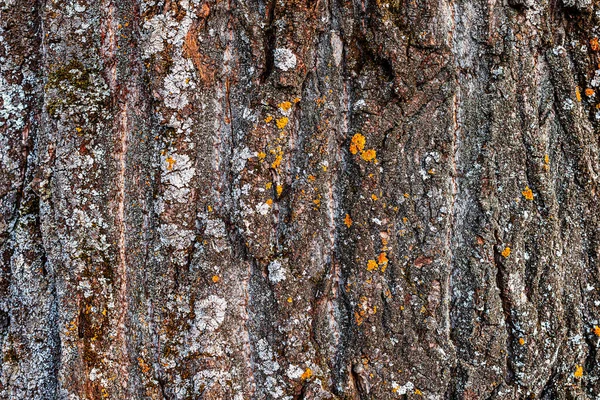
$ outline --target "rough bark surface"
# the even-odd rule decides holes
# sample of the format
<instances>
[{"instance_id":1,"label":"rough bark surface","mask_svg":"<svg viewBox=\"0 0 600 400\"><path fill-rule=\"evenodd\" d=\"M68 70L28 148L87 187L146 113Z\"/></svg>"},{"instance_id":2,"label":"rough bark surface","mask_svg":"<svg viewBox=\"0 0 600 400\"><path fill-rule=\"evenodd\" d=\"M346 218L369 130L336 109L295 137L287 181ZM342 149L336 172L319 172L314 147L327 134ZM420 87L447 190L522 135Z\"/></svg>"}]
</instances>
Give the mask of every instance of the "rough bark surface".
<instances>
[{"instance_id":1,"label":"rough bark surface","mask_svg":"<svg viewBox=\"0 0 600 400\"><path fill-rule=\"evenodd\" d=\"M585 0L221 0L0 0L0 399L598 399L600 395L600 199L600 5Z\"/></svg>"}]
</instances>

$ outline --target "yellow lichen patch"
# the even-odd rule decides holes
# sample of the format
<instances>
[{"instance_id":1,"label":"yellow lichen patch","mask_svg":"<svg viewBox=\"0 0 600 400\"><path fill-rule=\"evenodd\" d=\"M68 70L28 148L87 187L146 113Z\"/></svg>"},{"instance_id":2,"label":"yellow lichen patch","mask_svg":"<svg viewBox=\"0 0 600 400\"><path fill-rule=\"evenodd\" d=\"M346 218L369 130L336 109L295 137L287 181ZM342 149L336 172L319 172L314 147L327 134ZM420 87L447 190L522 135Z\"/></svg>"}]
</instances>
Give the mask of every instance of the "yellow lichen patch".
<instances>
[{"instance_id":1,"label":"yellow lichen patch","mask_svg":"<svg viewBox=\"0 0 600 400\"><path fill-rule=\"evenodd\" d=\"M378 267L378 265L376 261L371 259L367 261L367 270L370 271L376 270Z\"/></svg>"},{"instance_id":2,"label":"yellow lichen patch","mask_svg":"<svg viewBox=\"0 0 600 400\"><path fill-rule=\"evenodd\" d=\"M288 303L292 303L293 301L292 297L288 297L287 301Z\"/></svg>"},{"instance_id":3,"label":"yellow lichen patch","mask_svg":"<svg viewBox=\"0 0 600 400\"><path fill-rule=\"evenodd\" d=\"M257 155L258 159L261 161L263 161L265 159L266 155L267 154L263 152L259 152Z\"/></svg>"},{"instance_id":4,"label":"yellow lichen patch","mask_svg":"<svg viewBox=\"0 0 600 400\"><path fill-rule=\"evenodd\" d=\"M174 165L176 162L176 160L170 156L168 156L165 161L166 161L167 165L167 170L172 170Z\"/></svg>"},{"instance_id":5,"label":"yellow lichen patch","mask_svg":"<svg viewBox=\"0 0 600 400\"><path fill-rule=\"evenodd\" d=\"M321 201L318 197L317 199L315 199L312 201L315 205L316 207L320 206Z\"/></svg>"},{"instance_id":6,"label":"yellow lichen patch","mask_svg":"<svg viewBox=\"0 0 600 400\"><path fill-rule=\"evenodd\" d=\"M282 111L286 112L290 110L292 105L292 103L288 101L286 101L279 104L278 105L278 106Z\"/></svg>"},{"instance_id":7,"label":"yellow lichen patch","mask_svg":"<svg viewBox=\"0 0 600 400\"><path fill-rule=\"evenodd\" d=\"M279 129L284 129L287 125L289 121L288 117L281 117L276 120L276 124Z\"/></svg>"},{"instance_id":8,"label":"yellow lichen patch","mask_svg":"<svg viewBox=\"0 0 600 400\"><path fill-rule=\"evenodd\" d=\"M361 153L361 158L367 162L374 161L376 157L376 151L372 149L369 149Z\"/></svg>"},{"instance_id":9,"label":"yellow lichen patch","mask_svg":"<svg viewBox=\"0 0 600 400\"><path fill-rule=\"evenodd\" d=\"M371 198L373 201L377 201L378 199L377 195L373 194L372 193Z\"/></svg>"},{"instance_id":10,"label":"yellow lichen patch","mask_svg":"<svg viewBox=\"0 0 600 400\"><path fill-rule=\"evenodd\" d=\"M422 396L422 392L418 389L415 389L415 394L421 396Z\"/></svg>"},{"instance_id":11,"label":"yellow lichen patch","mask_svg":"<svg viewBox=\"0 0 600 400\"><path fill-rule=\"evenodd\" d=\"M358 133L356 133L352 138L350 146L350 152L353 154L357 154L359 151L362 152L366 143L366 139L365 138L362 134Z\"/></svg>"},{"instance_id":12,"label":"yellow lichen patch","mask_svg":"<svg viewBox=\"0 0 600 400\"><path fill-rule=\"evenodd\" d=\"M346 214L345 218L344 219L344 224L349 228L350 228L353 222L349 214Z\"/></svg>"},{"instance_id":13,"label":"yellow lichen patch","mask_svg":"<svg viewBox=\"0 0 600 400\"><path fill-rule=\"evenodd\" d=\"M585 91L585 95L589 97L593 96L595 92L594 89L590 88L586 88Z\"/></svg>"},{"instance_id":14,"label":"yellow lichen patch","mask_svg":"<svg viewBox=\"0 0 600 400\"><path fill-rule=\"evenodd\" d=\"M218 275L213 275L212 277L212 281L215 283L219 282L220 278Z\"/></svg>"},{"instance_id":15,"label":"yellow lichen patch","mask_svg":"<svg viewBox=\"0 0 600 400\"><path fill-rule=\"evenodd\" d=\"M378 265L387 264L389 260L388 259L385 252L383 252L379 254L378 259Z\"/></svg>"},{"instance_id":16,"label":"yellow lichen patch","mask_svg":"<svg viewBox=\"0 0 600 400\"><path fill-rule=\"evenodd\" d=\"M299 102L300 102L301 99L298 97L297 97L293 99L293 103L295 104Z\"/></svg>"},{"instance_id":17,"label":"yellow lichen patch","mask_svg":"<svg viewBox=\"0 0 600 400\"><path fill-rule=\"evenodd\" d=\"M306 369L302 375L301 376L301 380L306 380L312 377L312 370L310 368L306 368Z\"/></svg>"},{"instance_id":18,"label":"yellow lichen patch","mask_svg":"<svg viewBox=\"0 0 600 400\"><path fill-rule=\"evenodd\" d=\"M278 185L277 184L276 189L277 196L280 196L283 190L283 186L282 185Z\"/></svg>"},{"instance_id":19,"label":"yellow lichen patch","mask_svg":"<svg viewBox=\"0 0 600 400\"><path fill-rule=\"evenodd\" d=\"M579 365L576 365L576 367L573 375L574 375L575 378L581 378L583 375L583 367Z\"/></svg>"},{"instance_id":20,"label":"yellow lichen patch","mask_svg":"<svg viewBox=\"0 0 600 400\"><path fill-rule=\"evenodd\" d=\"M511 251L510 247L507 246L501 253L502 256L506 258L510 257Z\"/></svg>"},{"instance_id":21,"label":"yellow lichen patch","mask_svg":"<svg viewBox=\"0 0 600 400\"><path fill-rule=\"evenodd\" d=\"M525 343L524 337L523 339L522 337L518 339L520 345L524 345Z\"/></svg>"},{"instance_id":22,"label":"yellow lichen patch","mask_svg":"<svg viewBox=\"0 0 600 400\"><path fill-rule=\"evenodd\" d=\"M549 164L550 161L549 156L548 154L545 154L544 158L544 162L545 164Z\"/></svg>"},{"instance_id":23,"label":"yellow lichen patch","mask_svg":"<svg viewBox=\"0 0 600 400\"><path fill-rule=\"evenodd\" d=\"M270 115L266 117L264 121L267 123L271 122L273 120L273 116Z\"/></svg>"},{"instance_id":24,"label":"yellow lichen patch","mask_svg":"<svg viewBox=\"0 0 600 400\"><path fill-rule=\"evenodd\" d=\"M600 337L600 327L598 326L594 326L594 329L593 327L592 331L595 335Z\"/></svg>"},{"instance_id":25,"label":"yellow lichen patch","mask_svg":"<svg viewBox=\"0 0 600 400\"><path fill-rule=\"evenodd\" d=\"M266 189L268 190L272 188L272 183L270 182L268 182L265 186Z\"/></svg>"},{"instance_id":26,"label":"yellow lichen patch","mask_svg":"<svg viewBox=\"0 0 600 400\"><path fill-rule=\"evenodd\" d=\"M315 181L316 177L313 175L308 175L307 179L312 182L313 181Z\"/></svg>"},{"instance_id":27,"label":"yellow lichen patch","mask_svg":"<svg viewBox=\"0 0 600 400\"><path fill-rule=\"evenodd\" d=\"M590 40L590 46L593 51L597 51L600 50L600 44L598 38L595 37Z\"/></svg>"},{"instance_id":28,"label":"yellow lichen patch","mask_svg":"<svg viewBox=\"0 0 600 400\"><path fill-rule=\"evenodd\" d=\"M141 370L144 374L148 373L150 370L150 368L146 362L140 357L138 357L138 364Z\"/></svg>"},{"instance_id":29,"label":"yellow lichen patch","mask_svg":"<svg viewBox=\"0 0 600 400\"><path fill-rule=\"evenodd\" d=\"M80 127L76 127L76 131L79 133L82 132L82 128Z\"/></svg>"},{"instance_id":30,"label":"yellow lichen patch","mask_svg":"<svg viewBox=\"0 0 600 400\"><path fill-rule=\"evenodd\" d=\"M271 166L273 169L277 169L280 165L282 160L282 155L280 154L281 155L277 155L275 159L272 163Z\"/></svg>"},{"instance_id":31,"label":"yellow lichen patch","mask_svg":"<svg viewBox=\"0 0 600 400\"><path fill-rule=\"evenodd\" d=\"M578 85L575 89L575 93L577 101L580 102L581 102L581 93L580 88Z\"/></svg>"},{"instance_id":32,"label":"yellow lichen patch","mask_svg":"<svg viewBox=\"0 0 600 400\"><path fill-rule=\"evenodd\" d=\"M273 200L272 199L268 199L266 202L267 205L270 206L273 204Z\"/></svg>"},{"instance_id":33,"label":"yellow lichen patch","mask_svg":"<svg viewBox=\"0 0 600 400\"><path fill-rule=\"evenodd\" d=\"M409 198L410 196L410 194L406 193L404 193L403 196L405 198Z\"/></svg>"},{"instance_id":34,"label":"yellow lichen patch","mask_svg":"<svg viewBox=\"0 0 600 400\"><path fill-rule=\"evenodd\" d=\"M358 326L360 326L363 322L363 318L358 312L354 312L355 319Z\"/></svg>"},{"instance_id":35,"label":"yellow lichen patch","mask_svg":"<svg viewBox=\"0 0 600 400\"><path fill-rule=\"evenodd\" d=\"M524 196L526 200L533 200L533 193L531 189L527 186L526 187L522 192L523 198Z\"/></svg>"}]
</instances>

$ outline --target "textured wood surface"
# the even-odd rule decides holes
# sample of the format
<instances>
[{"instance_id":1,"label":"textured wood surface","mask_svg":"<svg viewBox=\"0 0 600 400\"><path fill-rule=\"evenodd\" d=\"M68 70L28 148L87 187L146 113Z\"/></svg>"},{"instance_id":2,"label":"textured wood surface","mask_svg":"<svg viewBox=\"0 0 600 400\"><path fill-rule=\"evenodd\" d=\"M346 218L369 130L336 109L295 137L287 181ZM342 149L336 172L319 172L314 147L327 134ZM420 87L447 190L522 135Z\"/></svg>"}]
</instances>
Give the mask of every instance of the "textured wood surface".
<instances>
[{"instance_id":1,"label":"textured wood surface","mask_svg":"<svg viewBox=\"0 0 600 400\"><path fill-rule=\"evenodd\" d=\"M600 145L600 6L588 0L268 0L0 0L0 399L598 399L600 395L600 207L599 203Z\"/></svg>"}]
</instances>

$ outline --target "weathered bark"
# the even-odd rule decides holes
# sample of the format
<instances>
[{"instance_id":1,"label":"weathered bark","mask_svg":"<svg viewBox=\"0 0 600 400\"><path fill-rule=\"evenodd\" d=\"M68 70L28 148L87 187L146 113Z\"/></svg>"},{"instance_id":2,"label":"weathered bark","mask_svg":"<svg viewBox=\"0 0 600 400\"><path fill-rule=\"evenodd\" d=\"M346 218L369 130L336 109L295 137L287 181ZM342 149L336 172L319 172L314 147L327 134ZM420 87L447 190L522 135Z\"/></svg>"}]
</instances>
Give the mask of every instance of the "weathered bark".
<instances>
[{"instance_id":1,"label":"weathered bark","mask_svg":"<svg viewBox=\"0 0 600 400\"><path fill-rule=\"evenodd\" d=\"M600 43L600 6L587 0L438 0L226 0L0 0L0 399L8 399L510 399L595 399L600 397L600 207L599 203L600 145Z\"/></svg>"}]
</instances>

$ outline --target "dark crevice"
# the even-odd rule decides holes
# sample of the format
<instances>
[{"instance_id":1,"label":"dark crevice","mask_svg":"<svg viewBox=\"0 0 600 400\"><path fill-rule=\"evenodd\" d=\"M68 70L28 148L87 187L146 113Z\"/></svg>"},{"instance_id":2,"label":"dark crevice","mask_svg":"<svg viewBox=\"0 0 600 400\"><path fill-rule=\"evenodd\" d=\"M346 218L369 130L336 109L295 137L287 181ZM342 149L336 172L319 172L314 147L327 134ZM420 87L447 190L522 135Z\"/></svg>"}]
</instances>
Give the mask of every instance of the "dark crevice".
<instances>
[{"instance_id":1,"label":"dark crevice","mask_svg":"<svg viewBox=\"0 0 600 400\"><path fill-rule=\"evenodd\" d=\"M276 28L273 23L274 21L275 8L277 0L272 0L266 4L266 19L264 31L264 38L263 42L265 61L264 70L260 77L260 83L263 84L268 80L274 69L274 52L276 44Z\"/></svg>"}]
</instances>

